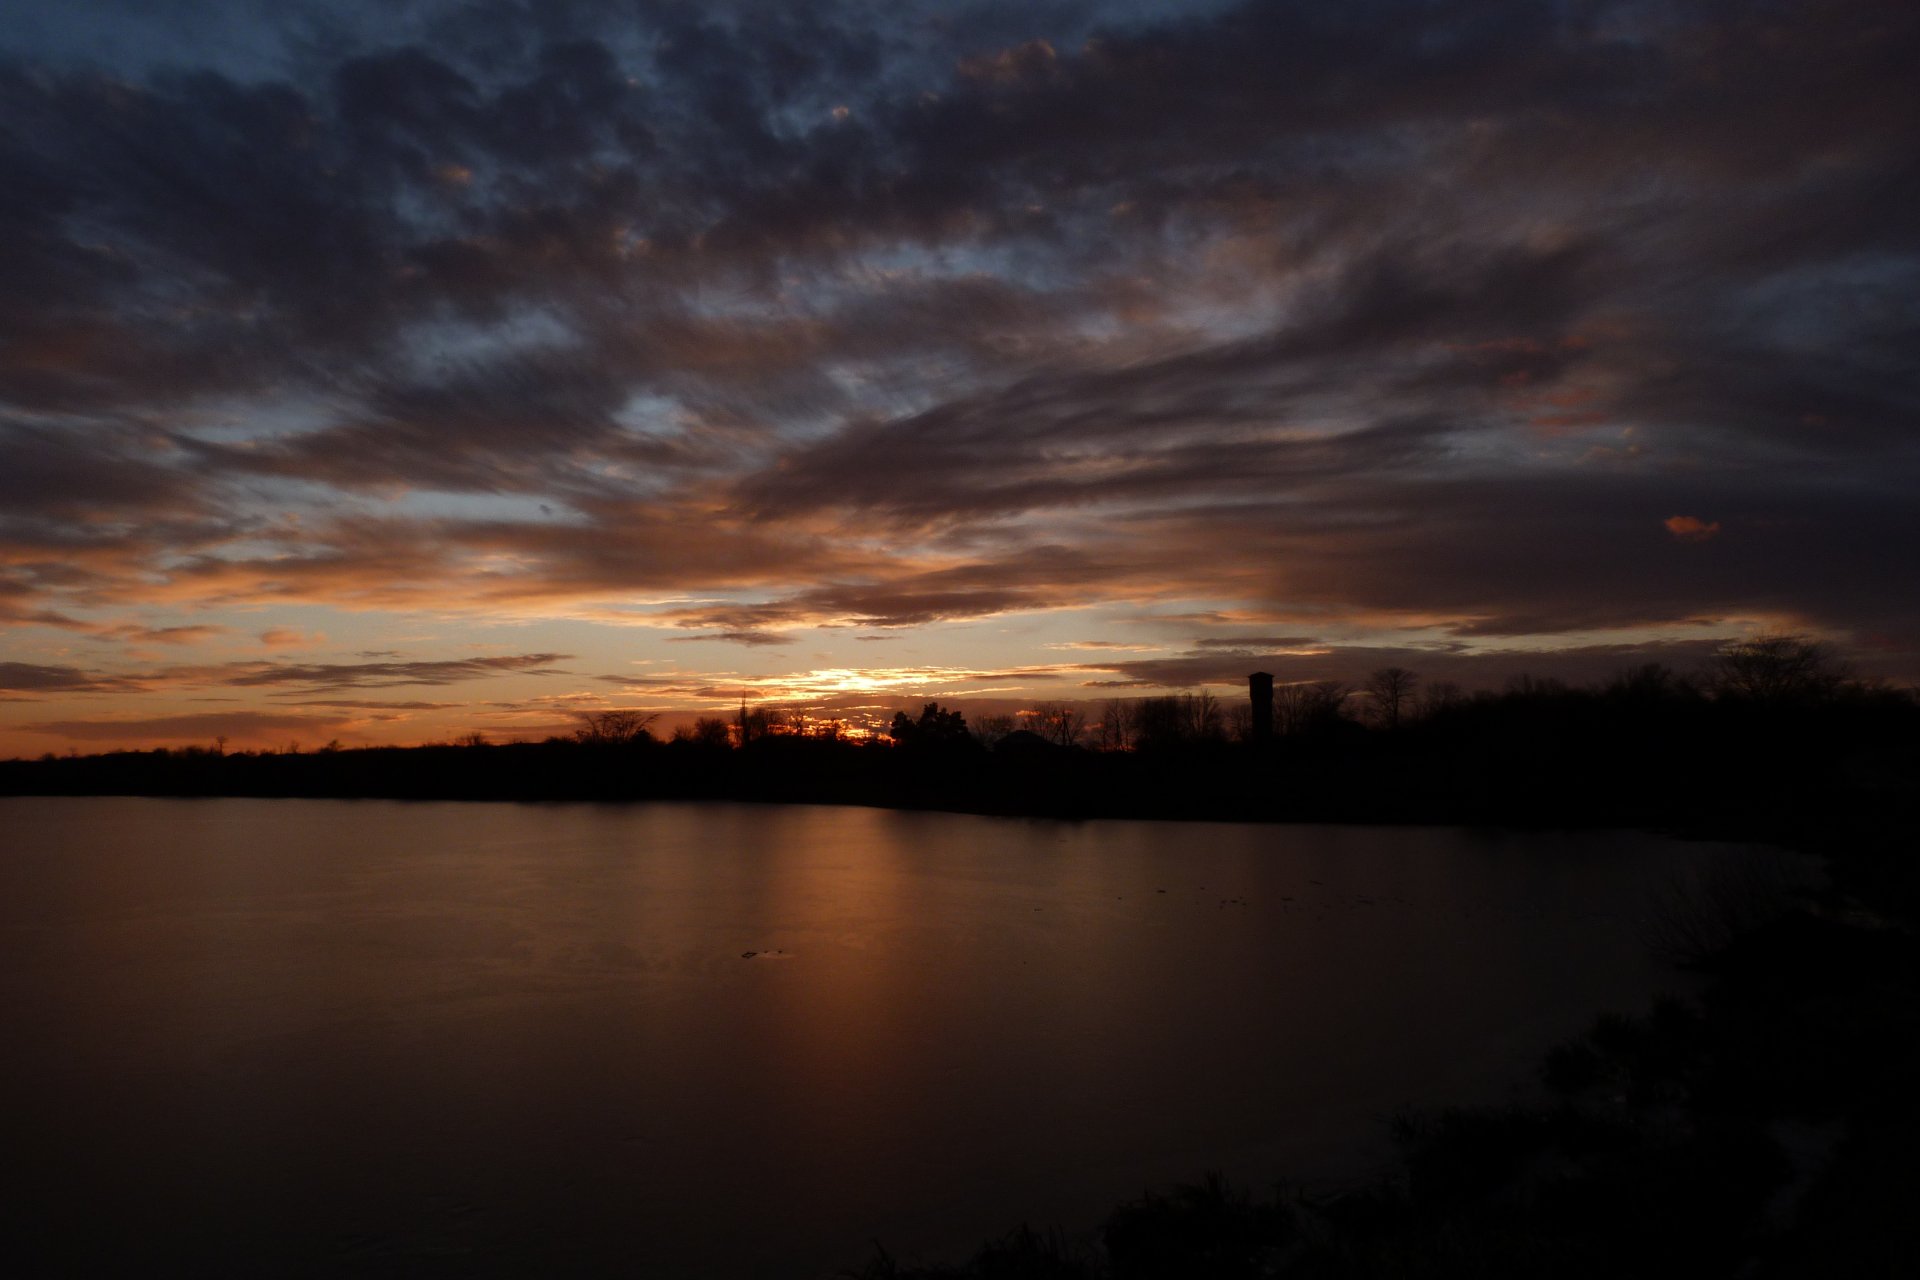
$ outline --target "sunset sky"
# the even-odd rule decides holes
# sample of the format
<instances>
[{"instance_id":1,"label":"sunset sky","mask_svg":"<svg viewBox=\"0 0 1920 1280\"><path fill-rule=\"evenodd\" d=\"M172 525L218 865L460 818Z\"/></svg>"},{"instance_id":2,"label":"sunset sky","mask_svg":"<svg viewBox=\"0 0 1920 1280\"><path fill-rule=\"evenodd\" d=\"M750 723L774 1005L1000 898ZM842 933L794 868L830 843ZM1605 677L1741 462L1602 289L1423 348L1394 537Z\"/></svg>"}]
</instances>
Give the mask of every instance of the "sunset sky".
<instances>
[{"instance_id":1,"label":"sunset sky","mask_svg":"<svg viewBox=\"0 0 1920 1280\"><path fill-rule=\"evenodd\" d=\"M0 23L0 756L231 740L232 747L546 736L596 707L659 709L665 723L747 699L876 716L932 697L982 709L1233 685L1259 667L1286 679L1351 678L1390 661L1474 688L1530 672L1583 680L1654 658L1689 669L1726 638L1783 627L1828 637L1867 675L1920 678L1920 8L1910 0L1717 3L1551 0L1021 3L311 0L10 0Z\"/></svg>"}]
</instances>

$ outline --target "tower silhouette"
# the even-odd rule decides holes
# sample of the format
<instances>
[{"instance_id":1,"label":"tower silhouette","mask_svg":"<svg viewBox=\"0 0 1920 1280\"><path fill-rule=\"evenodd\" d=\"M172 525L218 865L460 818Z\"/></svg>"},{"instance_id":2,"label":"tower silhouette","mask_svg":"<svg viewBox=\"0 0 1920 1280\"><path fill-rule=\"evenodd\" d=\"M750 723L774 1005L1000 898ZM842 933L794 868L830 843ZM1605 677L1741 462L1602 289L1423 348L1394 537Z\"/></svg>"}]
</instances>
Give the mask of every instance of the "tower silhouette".
<instances>
[{"instance_id":1,"label":"tower silhouette","mask_svg":"<svg viewBox=\"0 0 1920 1280\"><path fill-rule=\"evenodd\" d=\"M1254 672L1249 675L1249 694L1251 705L1251 737L1256 744L1270 741L1272 736L1273 676L1265 672Z\"/></svg>"}]
</instances>

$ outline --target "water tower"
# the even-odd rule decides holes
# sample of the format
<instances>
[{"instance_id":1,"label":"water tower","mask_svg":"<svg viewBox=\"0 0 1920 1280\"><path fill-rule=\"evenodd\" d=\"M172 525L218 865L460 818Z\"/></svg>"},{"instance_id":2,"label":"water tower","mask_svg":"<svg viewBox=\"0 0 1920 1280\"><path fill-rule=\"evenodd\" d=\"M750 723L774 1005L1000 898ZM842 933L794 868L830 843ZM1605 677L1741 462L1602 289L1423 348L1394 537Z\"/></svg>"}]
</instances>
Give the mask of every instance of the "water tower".
<instances>
[{"instance_id":1,"label":"water tower","mask_svg":"<svg viewBox=\"0 0 1920 1280\"><path fill-rule=\"evenodd\" d=\"M1251 736L1254 743L1266 743L1272 739L1273 675L1265 672L1254 672L1249 675L1249 694L1251 705Z\"/></svg>"}]
</instances>

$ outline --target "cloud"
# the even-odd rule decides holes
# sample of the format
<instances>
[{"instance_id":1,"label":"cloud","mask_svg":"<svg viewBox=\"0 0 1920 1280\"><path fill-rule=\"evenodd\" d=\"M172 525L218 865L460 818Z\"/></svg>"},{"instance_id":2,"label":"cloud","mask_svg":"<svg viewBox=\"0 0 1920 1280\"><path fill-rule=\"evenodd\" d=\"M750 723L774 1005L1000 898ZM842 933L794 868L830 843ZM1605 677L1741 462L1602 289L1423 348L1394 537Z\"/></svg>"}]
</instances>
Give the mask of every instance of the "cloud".
<instances>
[{"instance_id":1,"label":"cloud","mask_svg":"<svg viewBox=\"0 0 1920 1280\"><path fill-rule=\"evenodd\" d=\"M0 401L0 507L9 523L35 517L84 522L134 515L152 517L193 510L197 505L195 480L177 466L181 455L163 438L116 423L63 423L10 412ZM0 380L0 389L18 396L19 386Z\"/></svg>"},{"instance_id":2,"label":"cloud","mask_svg":"<svg viewBox=\"0 0 1920 1280\"><path fill-rule=\"evenodd\" d=\"M173 627L117 633L87 619L246 604L521 617L660 599L646 620L731 644L771 646L804 625L904 628L1097 606L1223 616L1251 634L1409 627L1544 647L1556 636L1762 615L1873 635L1920 634L1904 575L1917 553L1920 261L1911 66L1920 55L1920 12L1867 0L1788 6L1757 27L1733 6L1421 4L1142 6L1079 1L926 13L849 4L644 6L611 26L594 6L493 4L228 13L233 38L203 41L143 14L83 26L51 5L13 41L0 77L0 588L0 621L170 644L214 638ZM321 688L468 678L396 659L390 668L276 663L190 677ZM1663 540L1714 541L1713 556L1647 554Z\"/></svg>"},{"instance_id":3,"label":"cloud","mask_svg":"<svg viewBox=\"0 0 1920 1280\"><path fill-rule=\"evenodd\" d=\"M317 699L301 697L300 705L308 707L385 711L425 711L461 709L468 704L461 703L418 701L392 701L345 699Z\"/></svg>"},{"instance_id":4,"label":"cloud","mask_svg":"<svg viewBox=\"0 0 1920 1280\"><path fill-rule=\"evenodd\" d=\"M717 641L737 644L753 647L779 646L795 643L794 637L779 632L740 629L724 631L706 632L692 635L668 637L669 642Z\"/></svg>"},{"instance_id":5,"label":"cloud","mask_svg":"<svg viewBox=\"0 0 1920 1280\"><path fill-rule=\"evenodd\" d=\"M1721 524L1717 521L1709 523L1692 516L1675 515L1662 522L1664 526L1673 537L1680 541L1699 542L1710 540L1721 532Z\"/></svg>"},{"instance_id":6,"label":"cloud","mask_svg":"<svg viewBox=\"0 0 1920 1280\"><path fill-rule=\"evenodd\" d=\"M213 624L185 625L155 628L136 624L124 624L97 630L93 633L97 638L181 646L198 644L229 633L229 628Z\"/></svg>"},{"instance_id":7,"label":"cloud","mask_svg":"<svg viewBox=\"0 0 1920 1280\"><path fill-rule=\"evenodd\" d=\"M272 627L258 634L258 639L263 645L272 648L299 647L324 642L324 636L316 634L309 635L292 628L282 627Z\"/></svg>"},{"instance_id":8,"label":"cloud","mask_svg":"<svg viewBox=\"0 0 1920 1280\"><path fill-rule=\"evenodd\" d=\"M1272 651L1318 644L1315 638L1310 636L1230 636L1202 638L1193 641L1195 648L1203 650L1217 649L1239 651Z\"/></svg>"},{"instance_id":9,"label":"cloud","mask_svg":"<svg viewBox=\"0 0 1920 1280\"><path fill-rule=\"evenodd\" d=\"M567 660L571 655L549 653L442 660L378 661L347 664L333 663L288 664L282 663L243 663L202 670L164 672L162 678L202 681L236 687L258 687L296 685L325 690L348 688L380 688L413 685L444 685L500 675L548 675L560 673L553 664Z\"/></svg>"},{"instance_id":10,"label":"cloud","mask_svg":"<svg viewBox=\"0 0 1920 1280\"><path fill-rule=\"evenodd\" d=\"M0 662L0 692L34 694L120 692L136 687L130 682L117 677L88 672L76 667L9 662Z\"/></svg>"},{"instance_id":11,"label":"cloud","mask_svg":"<svg viewBox=\"0 0 1920 1280\"><path fill-rule=\"evenodd\" d=\"M71 667L0 661L0 692L38 695L64 693L139 693L171 688L218 687L238 689L273 689L292 686L307 691L401 687L411 685L439 686L504 675L546 676L564 674L555 664L567 660L568 654L540 653L463 659L367 662L347 664L302 664L251 662L157 668L135 675L98 673Z\"/></svg>"},{"instance_id":12,"label":"cloud","mask_svg":"<svg viewBox=\"0 0 1920 1280\"><path fill-rule=\"evenodd\" d=\"M82 741L123 744L141 742L208 742L222 737L241 742L284 742L289 734L325 738L346 729L351 722L345 718L255 711L235 711L167 716L55 720L21 725L26 731Z\"/></svg>"}]
</instances>

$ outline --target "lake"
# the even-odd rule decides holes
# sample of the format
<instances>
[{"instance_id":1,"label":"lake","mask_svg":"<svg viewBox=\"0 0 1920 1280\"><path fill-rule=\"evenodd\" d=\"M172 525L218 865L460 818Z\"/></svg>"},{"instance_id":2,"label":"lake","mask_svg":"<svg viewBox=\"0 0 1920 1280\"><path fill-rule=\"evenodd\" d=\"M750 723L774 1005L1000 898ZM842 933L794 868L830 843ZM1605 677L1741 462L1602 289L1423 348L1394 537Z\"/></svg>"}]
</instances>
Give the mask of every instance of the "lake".
<instances>
[{"instance_id":1,"label":"lake","mask_svg":"<svg viewBox=\"0 0 1920 1280\"><path fill-rule=\"evenodd\" d=\"M0 1141L29 1186L5 1206L9 1258L31 1269L307 1273L819 1276L865 1260L876 1237L897 1256L953 1257L1024 1220L1081 1230L1142 1189L1218 1169L1246 1183L1351 1175L1390 1157L1384 1122L1401 1104L1496 1100L1526 1081L1539 1054L1607 1010L1636 1011L1681 981L1646 954L1633 925L1650 892L1712 848L1629 834L1027 820L830 807L511 805L353 801L0 798Z\"/></svg>"}]
</instances>

